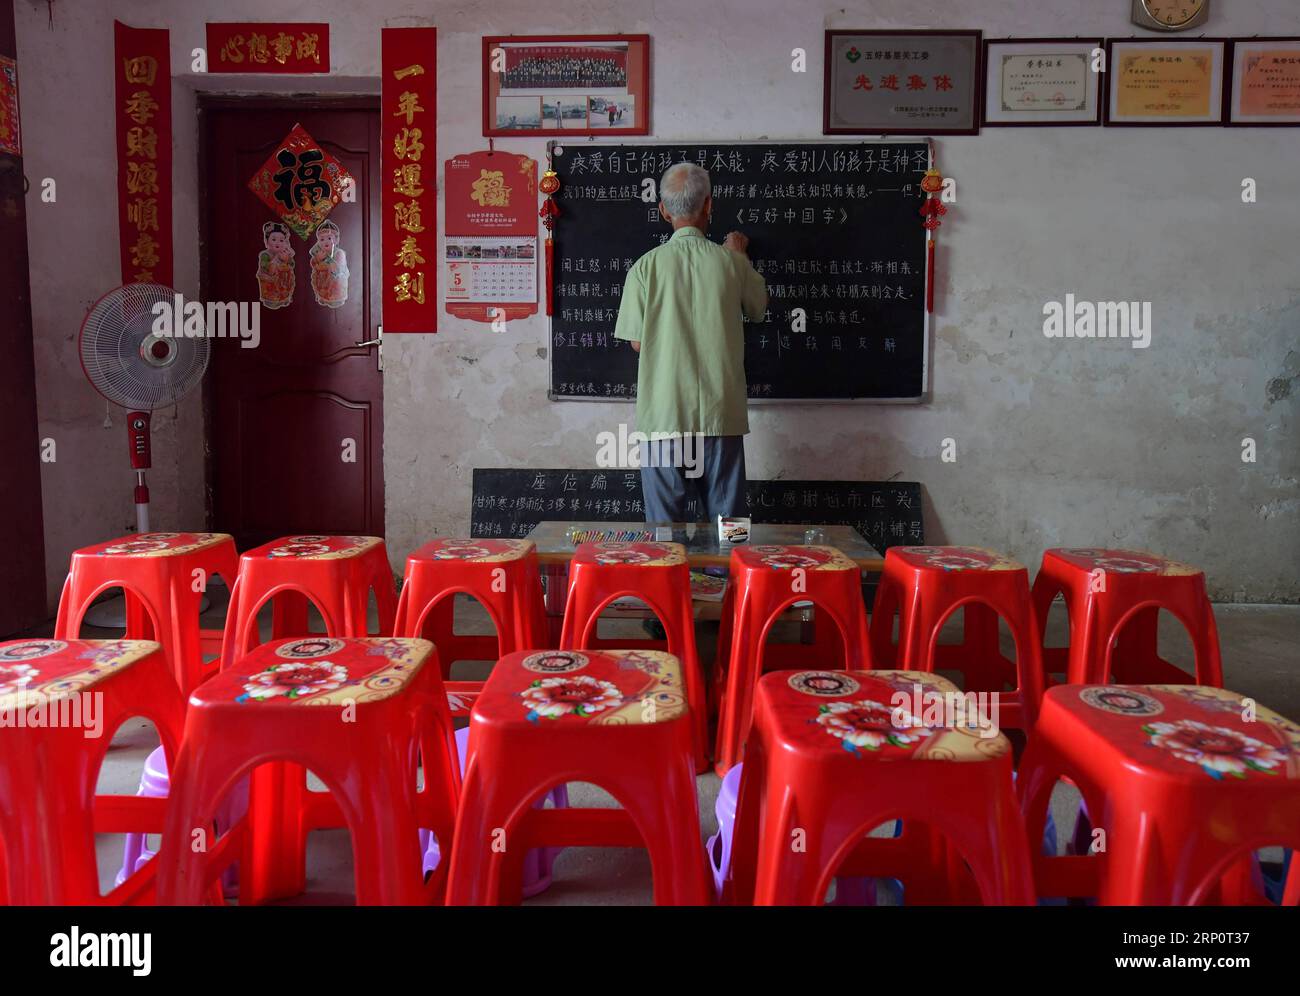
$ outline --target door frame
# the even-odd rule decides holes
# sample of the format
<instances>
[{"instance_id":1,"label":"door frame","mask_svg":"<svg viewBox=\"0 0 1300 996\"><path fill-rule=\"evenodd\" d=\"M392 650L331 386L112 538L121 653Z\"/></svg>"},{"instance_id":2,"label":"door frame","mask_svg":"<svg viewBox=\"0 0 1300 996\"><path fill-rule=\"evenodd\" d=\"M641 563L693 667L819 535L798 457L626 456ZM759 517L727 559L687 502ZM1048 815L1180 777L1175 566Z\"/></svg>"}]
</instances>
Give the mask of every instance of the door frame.
<instances>
[{"instance_id":1,"label":"door frame","mask_svg":"<svg viewBox=\"0 0 1300 996\"><path fill-rule=\"evenodd\" d=\"M249 94L233 94L215 91L197 91L196 97L197 158L199 295L205 303L210 297L210 286L209 175L207 167L209 146L207 112L219 110L276 111L312 110L381 110L380 94L323 95L264 92ZM214 402L210 369L203 379L201 396L204 449L204 513L207 529L213 528L215 513L215 498L213 482L215 477L215 453L210 434L215 421L213 410ZM386 526L386 507L383 511Z\"/></svg>"}]
</instances>

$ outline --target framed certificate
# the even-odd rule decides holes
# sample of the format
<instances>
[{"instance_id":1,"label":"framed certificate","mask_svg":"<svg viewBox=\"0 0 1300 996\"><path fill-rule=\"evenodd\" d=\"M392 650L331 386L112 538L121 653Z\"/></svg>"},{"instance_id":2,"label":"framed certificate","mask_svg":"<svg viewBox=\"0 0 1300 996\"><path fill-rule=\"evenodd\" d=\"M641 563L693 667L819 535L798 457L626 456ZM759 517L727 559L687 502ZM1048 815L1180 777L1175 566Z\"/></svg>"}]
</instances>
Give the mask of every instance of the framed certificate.
<instances>
[{"instance_id":1,"label":"framed certificate","mask_svg":"<svg viewBox=\"0 0 1300 996\"><path fill-rule=\"evenodd\" d=\"M1103 39L1012 39L984 41L984 126L1099 125L1101 120L1101 61L1104 56Z\"/></svg>"},{"instance_id":2,"label":"framed certificate","mask_svg":"<svg viewBox=\"0 0 1300 996\"><path fill-rule=\"evenodd\" d=\"M1300 126L1300 38L1292 37L1233 39L1230 60L1232 70L1226 123L1231 126Z\"/></svg>"},{"instance_id":3,"label":"framed certificate","mask_svg":"<svg viewBox=\"0 0 1300 996\"><path fill-rule=\"evenodd\" d=\"M649 76L650 37L643 35L489 36L482 38L483 108L483 135L488 136L516 136L545 137L548 132L573 136L633 136L649 134L650 93Z\"/></svg>"},{"instance_id":4,"label":"framed certificate","mask_svg":"<svg viewBox=\"0 0 1300 996\"><path fill-rule=\"evenodd\" d=\"M1214 38L1184 40L1136 39L1108 39L1107 44L1107 83L1104 104L1104 123L1108 126L1190 126L1221 125L1224 120L1225 75L1227 40Z\"/></svg>"},{"instance_id":5,"label":"framed certificate","mask_svg":"<svg viewBox=\"0 0 1300 996\"><path fill-rule=\"evenodd\" d=\"M976 134L979 128L981 35L980 31L854 31L830 30L825 32L824 134Z\"/></svg>"}]
</instances>

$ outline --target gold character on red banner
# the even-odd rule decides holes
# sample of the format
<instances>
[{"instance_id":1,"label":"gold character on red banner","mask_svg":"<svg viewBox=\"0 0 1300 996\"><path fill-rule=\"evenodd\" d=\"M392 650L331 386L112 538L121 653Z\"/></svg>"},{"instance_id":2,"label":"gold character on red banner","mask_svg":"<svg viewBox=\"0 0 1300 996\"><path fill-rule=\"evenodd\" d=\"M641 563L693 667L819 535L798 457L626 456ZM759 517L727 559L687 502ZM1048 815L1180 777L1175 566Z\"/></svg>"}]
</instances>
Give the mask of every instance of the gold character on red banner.
<instances>
[{"instance_id":1,"label":"gold character on red banner","mask_svg":"<svg viewBox=\"0 0 1300 996\"><path fill-rule=\"evenodd\" d=\"M339 308L347 301L349 273L345 251L339 247L340 231L336 223L326 220L316 228L316 241L310 251L311 283L317 303L328 308Z\"/></svg>"},{"instance_id":2,"label":"gold character on red banner","mask_svg":"<svg viewBox=\"0 0 1300 996\"><path fill-rule=\"evenodd\" d=\"M260 300L263 306L273 310L285 307L292 302L296 282L294 266L295 253L292 245L288 226L280 222L271 221L263 225L264 250L259 253L257 276Z\"/></svg>"}]
</instances>

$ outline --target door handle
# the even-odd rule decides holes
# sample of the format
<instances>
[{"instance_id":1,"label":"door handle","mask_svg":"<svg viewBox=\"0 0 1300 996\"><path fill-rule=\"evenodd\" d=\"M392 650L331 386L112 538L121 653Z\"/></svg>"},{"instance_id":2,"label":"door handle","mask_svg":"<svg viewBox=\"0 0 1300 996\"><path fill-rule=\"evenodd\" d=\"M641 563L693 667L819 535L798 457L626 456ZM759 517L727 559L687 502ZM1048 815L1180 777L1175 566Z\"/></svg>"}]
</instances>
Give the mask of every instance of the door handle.
<instances>
[{"instance_id":1,"label":"door handle","mask_svg":"<svg viewBox=\"0 0 1300 996\"><path fill-rule=\"evenodd\" d=\"M355 342L355 346L360 347L364 347L377 346L377 351L376 357L377 363L377 371L383 372L383 347L382 340L383 332L382 325L377 327L375 338L363 341L359 340Z\"/></svg>"}]
</instances>

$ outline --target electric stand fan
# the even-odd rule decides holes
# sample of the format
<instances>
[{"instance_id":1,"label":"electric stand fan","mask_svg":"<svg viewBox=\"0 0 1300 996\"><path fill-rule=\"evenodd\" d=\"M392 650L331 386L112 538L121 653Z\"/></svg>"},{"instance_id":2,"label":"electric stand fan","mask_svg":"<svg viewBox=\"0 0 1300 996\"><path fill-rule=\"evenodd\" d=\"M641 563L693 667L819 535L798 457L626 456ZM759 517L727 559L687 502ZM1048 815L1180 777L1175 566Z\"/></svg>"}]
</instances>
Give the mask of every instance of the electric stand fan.
<instances>
[{"instance_id":1,"label":"electric stand fan","mask_svg":"<svg viewBox=\"0 0 1300 996\"><path fill-rule=\"evenodd\" d=\"M150 422L153 409L173 406L200 383L209 360L210 344L201 322L198 330L183 330L179 294L164 285L149 283L132 283L117 288L102 296L89 311L79 333L79 349L82 368L91 385L107 400L126 409L130 462L136 476L134 495L138 533L150 532L149 503L146 472L151 466ZM93 625L120 626L125 612L112 609L86 618Z\"/></svg>"}]
</instances>

